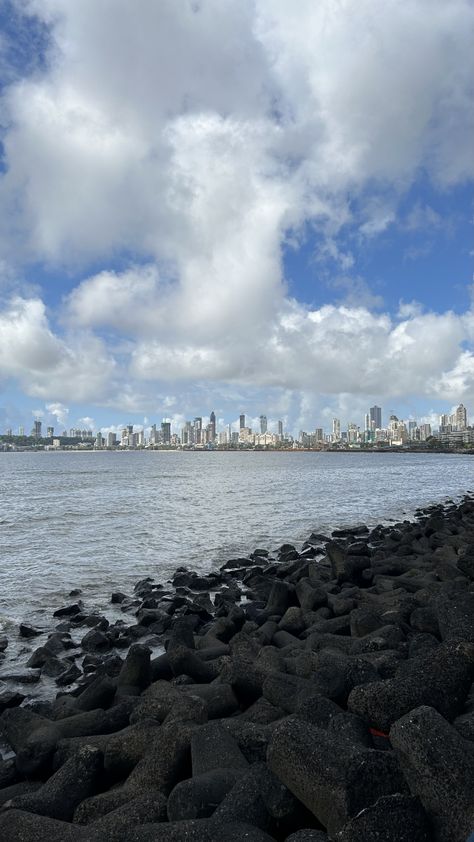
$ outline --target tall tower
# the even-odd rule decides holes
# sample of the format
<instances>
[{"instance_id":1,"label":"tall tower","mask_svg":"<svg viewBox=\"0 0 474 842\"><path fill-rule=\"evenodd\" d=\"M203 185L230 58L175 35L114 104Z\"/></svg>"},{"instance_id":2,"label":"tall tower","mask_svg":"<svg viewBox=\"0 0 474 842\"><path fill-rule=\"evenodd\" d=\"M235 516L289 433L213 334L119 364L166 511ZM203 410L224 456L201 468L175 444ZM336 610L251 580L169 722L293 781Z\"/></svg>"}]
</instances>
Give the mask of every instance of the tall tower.
<instances>
[{"instance_id":1,"label":"tall tower","mask_svg":"<svg viewBox=\"0 0 474 842\"><path fill-rule=\"evenodd\" d=\"M335 443L336 442L341 440L341 427L340 420L336 418L333 419L332 432L332 439Z\"/></svg>"},{"instance_id":2,"label":"tall tower","mask_svg":"<svg viewBox=\"0 0 474 842\"><path fill-rule=\"evenodd\" d=\"M370 415L370 421L374 423L376 429L382 429L382 409L375 405L369 409Z\"/></svg>"},{"instance_id":3,"label":"tall tower","mask_svg":"<svg viewBox=\"0 0 474 842\"><path fill-rule=\"evenodd\" d=\"M214 411L211 411L210 416L210 439L212 443L215 441L216 435L216 417Z\"/></svg>"},{"instance_id":4,"label":"tall tower","mask_svg":"<svg viewBox=\"0 0 474 842\"><path fill-rule=\"evenodd\" d=\"M42 422L38 420L34 420L34 426L32 431L32 435L36 438L41 438L42 436Z\"/></svg>"},{"instance_id":5,"label":"tall tower","mask_svg":"<svg viewBox=\"0 0 474 842\"><path fill-rule=\"evenodd\" d=\"M260 433L264 435L267 431L267 418L265 415L261 415L259 419L260 423Z\"/></svg>"},{"instance_id":6,"label":"tall tower","mask_svg":"<svg viewBox=\"0 0 474 842\"><path fill-rule=\"evenodd\" d=\"M194 420L194 444L202 444L202 417L196 417Z\"/></svg>"},{"instance_id":7,"label":"tall tower","mask_svg":"<svg viewBox=\"0 0 474 842\"><path fill-rule=\"evenodd\" d=\"M283 423L280 419L278 422L278 435L280 439L283 439Z\"/></svg>"},{"instance_id":8,"label":"tall tower","mask_svg":"<svg viewBox=\"0 0 474 842\"><path fill-rule=\"evenodd\" d=\"M240 414L239 421L239 425L240 429L244 429L246 425L245 422L245 414Z\"/></svg>"},{"instance_id":9,"label":"tall tower","mask_svg":"<svg viewBox=\"0 0 474 842\"><path fill-rule=\"evenodd\" d=\"M454 415L454 421L457 431L462 431L466 429L467 425L467 413L466 409L462 403L456 409Z\"/></svg>"}]
</instances>

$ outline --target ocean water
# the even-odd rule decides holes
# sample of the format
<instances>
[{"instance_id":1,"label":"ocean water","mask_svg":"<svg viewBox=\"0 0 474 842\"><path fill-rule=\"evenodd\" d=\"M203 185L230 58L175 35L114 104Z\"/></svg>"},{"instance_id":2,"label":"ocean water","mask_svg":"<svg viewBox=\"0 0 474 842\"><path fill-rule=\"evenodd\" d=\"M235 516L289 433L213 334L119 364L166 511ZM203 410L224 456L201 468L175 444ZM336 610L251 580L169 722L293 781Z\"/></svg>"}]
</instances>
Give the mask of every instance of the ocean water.
<instances>
[{"instance_id":1,"label":"ocean water","mask_svg":"<svg viewBox=\"0 0 474 842\"><path fill-rule=\"evenodd\" d=\"M360 521L371 523L412 516L417 506L458 497L474 486L474 459L468 456L431 454L218 452L158 452L30 453L0 453L0 628L8 632L20 619L43 624L74 588L80 588L88 609L103 609L109 602L112 590L130 591L136 580L148 575L164 583L179 564L206 572L233 556L245 554L258 546L273 549L285 542L301 544L312 531L323 531Z\"/></svg>"}]
</instances>

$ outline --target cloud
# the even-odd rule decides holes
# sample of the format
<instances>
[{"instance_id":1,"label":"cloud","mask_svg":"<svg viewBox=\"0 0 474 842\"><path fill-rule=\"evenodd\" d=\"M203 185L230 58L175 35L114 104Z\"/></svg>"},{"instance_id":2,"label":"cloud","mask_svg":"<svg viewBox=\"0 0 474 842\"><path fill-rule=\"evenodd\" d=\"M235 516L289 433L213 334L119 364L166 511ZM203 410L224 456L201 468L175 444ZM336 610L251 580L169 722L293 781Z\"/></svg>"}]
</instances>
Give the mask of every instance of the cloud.
<instances>
[{"instance_id":1,"label":"cloud","mask_svg":"<svg viewBox=\"0 0 474 842\"><path fill-rule=\"evenodd\" d=\"M62 0L30 0L15 7L50 36L47 60L10 77L3 95L5 171L0 177L0 244L5 268L36 261L82 278L55 310L47 310L39 294L25 287L0 310L0 372L17 379L28 394L55 405L90 401L125 412L159 412L191 405L196 396L211 401L214 387L242 402L259 389L288 415L297 390L301 423L307 418L311 394L331 396L324 404L330 411L339 396L418 394L450 399L454 388L473 399L470 315L424 313L403 304L397 317L371 310L384 305L354 270L347 232L359 243L384 234L397 224L411 232L439 229L437 214L428 204L417 203L398 224L398 201L422 173L445 189L472 176L471 136L472 4L467 0L431 0L428 17L425 0L300 1L293 5L284 0L205 0L201 3L145 0L84 0L66 5ZM331 260L344 275L331 280L346 294L342 302L312 309L289 298L281 253L286 242L300 243L308 228L319 236L321 260ZM7 268L5 290L12 291L12 268Z\"/></svg>"},{"instance_id":2,"label":"cloud","mask_svg":"<svg viewBox=\"0 0 474 842\"><path fill-rule=\"evenodd\" d=\"M47 412L55 418L58 424L62 427L67 427L69 419L69 409L63 404L59 402L55 402L51 403L47 403L45 407Z\"/></svg>"},{"instance_id":3,"label":"cloud","mask_svg":"<svg viewBox=\"0 0 474 842\"><path fill-rule=\"evenodd\" d=\"M79 402L104 398L114 386L115 362L99 338L89 333L77 333L61 339L50 327L44 303L38 299L23 299L16 296L0 313L0 376L18 378L27 394L47 400L70 401Z\"/></svg>"}]
</instances>

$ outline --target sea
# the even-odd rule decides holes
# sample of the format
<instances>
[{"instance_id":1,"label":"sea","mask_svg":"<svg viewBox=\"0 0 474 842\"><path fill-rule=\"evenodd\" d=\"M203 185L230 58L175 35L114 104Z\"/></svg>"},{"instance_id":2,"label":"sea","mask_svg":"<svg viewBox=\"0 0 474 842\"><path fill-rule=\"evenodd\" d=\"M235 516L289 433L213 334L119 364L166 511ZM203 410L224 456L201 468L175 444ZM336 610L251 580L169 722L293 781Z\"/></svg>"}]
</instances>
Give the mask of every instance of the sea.
<instances>
[{"instance_id":1,"label":"sea","mask_svg":"<svg viewBox=\"0 0 474 842\"><path fill-rule=\"evenodd\" d=\"M243 556L259 546L273 551L284 542L300 546L312 531L327 533L338 527L363 522L370 524L412 518L417 507L456 498L474 487L474 457L454 454L326 452L259 452L101 451L97 452L21 452L0 454L0 635L22 621L43 624L57 607L71 601L70 590L79 589L88 610L102 610L109 605L112 590L131 592L136 581L148 575L165 584L179 565L205 573L233 557Z\"/></svg>"}]
</instances>

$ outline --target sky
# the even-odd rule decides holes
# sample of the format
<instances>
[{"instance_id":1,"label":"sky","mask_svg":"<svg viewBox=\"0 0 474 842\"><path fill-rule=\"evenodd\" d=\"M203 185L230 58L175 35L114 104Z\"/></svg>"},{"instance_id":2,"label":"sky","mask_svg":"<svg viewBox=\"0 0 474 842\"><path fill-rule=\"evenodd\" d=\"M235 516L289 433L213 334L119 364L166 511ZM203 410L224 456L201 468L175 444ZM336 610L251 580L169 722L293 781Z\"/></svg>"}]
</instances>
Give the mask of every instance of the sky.
<instances>
[{"instance_id":1,"label":"sky","mask_svg":"<svg viewBox=\"0 0 474 842\"><path fill-rule=\"evenodd\" d=\"M80 0L2 0L0 7L0 429L31 426L35 416L58 430L82 425L104 430L171 420L177 430L185 419L216 412L219 425L235 421L242 411L252 419L266 413L270 430L280 418L289 432L330 426L333 416L362 425L367 408L377 402L384 414L429 421L463 401L474 424L473 148L474 10L473 0L297 0Z\"/></svg>"}]
</instances>

